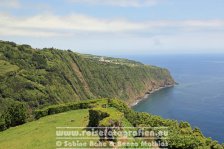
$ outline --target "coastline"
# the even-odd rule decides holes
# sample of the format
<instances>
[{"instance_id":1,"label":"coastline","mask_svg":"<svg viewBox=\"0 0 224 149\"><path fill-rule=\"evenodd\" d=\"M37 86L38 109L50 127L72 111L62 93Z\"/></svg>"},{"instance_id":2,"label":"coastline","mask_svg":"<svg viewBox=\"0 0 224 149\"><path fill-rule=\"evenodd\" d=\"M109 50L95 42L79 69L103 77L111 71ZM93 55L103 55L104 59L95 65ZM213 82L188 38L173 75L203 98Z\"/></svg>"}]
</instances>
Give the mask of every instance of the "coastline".
<instances>
[{"instance_id":1,"label":"coastline","mask_svg":"<svg viewBox=\"0 0 224 149\"><path fill-rule=\"evenodd\" d=\"M142 101L148 98L149 94L150 96L151 94L166 88L174 87L176 83L171 85L166 85L162 87L156 88L151 91L145 93L145 95L143 97L139 98L133 102L129 104L129 108L130 106L131 108L135 106L141 102Z\"/></svg>"}]
</instances>

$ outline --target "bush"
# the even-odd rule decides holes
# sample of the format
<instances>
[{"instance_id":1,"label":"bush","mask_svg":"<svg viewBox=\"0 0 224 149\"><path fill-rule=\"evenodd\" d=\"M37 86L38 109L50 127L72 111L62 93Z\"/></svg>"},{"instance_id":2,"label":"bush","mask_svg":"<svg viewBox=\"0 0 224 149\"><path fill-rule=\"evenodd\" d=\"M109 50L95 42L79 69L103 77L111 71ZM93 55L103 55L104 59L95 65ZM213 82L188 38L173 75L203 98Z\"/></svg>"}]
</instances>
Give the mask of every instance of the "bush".
<instances>
[{"instance_id":1,"label":"bush","mask_svg":"<svg viewBox=\"0 0 224 149\"><path fill-rule=\"evenodd\" d=\"M35 120L36 119L40 119L38 118L44 117L48 115L48 108L44 108L46 109L42 109L34 111Z\"/></svg>"},{"instance_id":2,"label":"bush","mask_svg":"<svg viewBox=\"0 0 224 149\"><path fill-rule=\"evenodd\" d=\"M38 119L45 116L55 114L64 112L72 110L83 109L91 108L99 104L100 100L97 99L95 100L81 101L79 102L64 104L50 106L43 109L35 110L34 113L35 119Z\"/></svg>"},{"instance_id":3,"label":"bush","mask_svg":"<svg viewBox=\"0 0 224 149\"><path fill-rule=\"evenodd\" d=\"M105 112L101 111L103 110L97 109L90 109L89 112L89 122L88 126L91 127L98 127L101 120L102 120L107 117L109 117L109 114Z\"/></svg>"},{"instance_id":4,"label":"bush","mask_svg":"<svg viewBox=\"0 0 224 149\"><path fill-rule=\"evenodd\" d=\"M70 109L68 105L57 105L49 107L48 111L48 115L50 115L64 112L71 110L76 110L74 109Z\"/></svg>"},{"instance_id":5,"label":"bush","mask_svg":"<svg viewBox=\"0 0 224 149\"><path fill-rule=\"evenodd\" d=\"M8 119L6 118L10 119L10 124L7 125L14 126L20 125L25 123L27 118L27 114L28 112L26 104L18 102L16 102L7 109L7 114L5 115L10 116L5 118Z\"/></svg>"},{"instance_id":6,"label":"bush","mask_svg":"<svg viewBox=\"0 0 224 149\"><path fill-rule=\"evenodd\" d=\"M104 132L105 132L102 136L102 134L99 135L101 141L108 141L108 140L116 142L117 141L116 137L117 136L109 133L110 132L112 132L119 127L123 126L122 125L122 121L124 117L123 113L119 112L117 109L111 108L106 108L98 107L89 110L89 122L88 127L98 127L94 129L98 129ZM106 133L107 131L108 133Z\"/></svg>"},{"instance_id":7,"label":"bush","mask_svg":"<svg viewBox=\"0 0 224 149\"><path fill-rule=\"evenodd\" d=\"M76 110L76 109L80 109L80 104L78 103L71 103L67 105L69 109Z\"/></svg>"},{"instance_id":8,"label":"bush","mask_svg":"<svg viewBox=\"0 0 224 149\"><path fill-rule=\"evenodd\" d=\"M2 116L0 116L0 131L4 131L3 130L7 129L4 117Z\"/></svg>"},{"instance_id":9,"label":"bush","mask_svg":"<svg viewBox=\"0 0 224 149\"><path fill-rule=\"evenodd\" d=\"M182 128L187 128L191 127L189 123L188 122L184 122L182 120L179 124L179 127Z\"/></svg>"},{"instance_id":10,"label":"bush","mask_svg":"<svg viewBox=\"0 0 224 149\"><path fill-rule=\"evenodd\" d=\"M136 126L137 124L137 113L130 108L123 102L117 99L109 99L108 102L109 106L112 107L116 108L117 109L121 112L125 114L124 115L128 121L132 123L132 125Z\"/></svg>"},{"instance_id":11,"label":"bush","mask_svg":"<svg viewBox=\"0 0 224 149\"><path fill-rule=\"evenodd\" d=\"M98 107L89 110L89 127L120 127L121 125L121 123L124 117L124 114L118 111L117 109L113 108L106 108Z\"/></svg>"},{"instance_id":12,"label":"bush","mask_svg":"<svg viewBox=\"0 0 224 149\"><path fill-rule=\"evenodd\" d=\"M4 111L2 115L0 117L0 130L4 130L10 127L11 127L23 124L26 122L28 115L28 109L26 104L24 103L23 103L16 101L17 102L13 102L9 105L8 106Z\"/></svg>"},{"instance_id":13,"label":"bush","mask_svg":"<svg viewBox=\"0 0 224 149\"><path fill-rule=\"evenodd\" d=\"M45 57L43 55L35 53L32 58L32 60L34 63L37 69L42 69L47 68L47 61Z\"/></svg>"}]
</instances>

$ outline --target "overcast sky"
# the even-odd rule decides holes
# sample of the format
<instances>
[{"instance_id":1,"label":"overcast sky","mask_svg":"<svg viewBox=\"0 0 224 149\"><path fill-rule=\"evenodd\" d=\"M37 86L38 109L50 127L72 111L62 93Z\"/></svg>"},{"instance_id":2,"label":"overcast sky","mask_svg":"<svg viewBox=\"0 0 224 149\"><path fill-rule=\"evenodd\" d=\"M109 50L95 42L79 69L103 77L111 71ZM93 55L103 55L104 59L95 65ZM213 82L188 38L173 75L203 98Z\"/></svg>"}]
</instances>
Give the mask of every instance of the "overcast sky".
<instances>
[{"instance_id":1,"label":"overcast sky","mask_svg":"<svg viewBox=\"0 0 224 149\"><path fill-rule=\"evenodd\" d=\"M0 40L7 40L16 42L20 44L31 44L34 48L53 47L63 49L69 49L83 53L99 54L103 55L134 54L143 55L149 54L186 53L224 53L224 0L37 0L0 0Z\"/></svg>"}]
</instances>

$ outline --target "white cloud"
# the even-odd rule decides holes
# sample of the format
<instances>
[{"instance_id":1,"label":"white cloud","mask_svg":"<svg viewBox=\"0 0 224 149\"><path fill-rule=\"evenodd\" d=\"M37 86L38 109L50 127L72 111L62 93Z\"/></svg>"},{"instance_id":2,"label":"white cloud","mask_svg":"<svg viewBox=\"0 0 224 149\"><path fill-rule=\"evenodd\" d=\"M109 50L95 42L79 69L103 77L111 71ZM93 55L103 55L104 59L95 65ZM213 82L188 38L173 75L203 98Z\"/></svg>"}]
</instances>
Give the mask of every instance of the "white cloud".
<instances>
[{"instance_id":1,"label":"white cloud","mask_svg":"<svg viewBox=\"0 0 224 149\"><path fill-rule=\"evenodd\" d=\"M50 32L48 36L62 33L60 34L64 35L64 33L70 33L71 31L86 32L120 32L138 30L144 28L144 24L131 22L122 20L101 20L94 18L82 15L73 14L73 15L64 16L44 15L40 15L29 17L16 17L8 15L0 14L0 18L1 22L0 23L1 33L7 34L6 30L7 30L13 34L14 29L15 31L16 36L17 35L21 34L21 36L25 36L29 35L31 36L34 34L27 34L23 31L34 33L37 29L38 30L44 32L45 30L45 34L39 34L42 36L46 35L47 37L47 33ZM54 34L52 34L52 32L57 32Z\"/></svg>"},{"instance_id":2,"label":"white cloud","mask_svg":"<svg viewBox=\"0 0 224 149\"><path fill-rule=\"evenodd\" d=\"M192 31L212 29L224 29L224 20L167 20L153 21L137 22L124 20L120 19L114 20L104 19L100 19L83 15L75 14L64 16L59 16L50 14L40 15L25 17L17 17L9 15L0 14L0 33L4 35L11 35L15 34L17 36L21 35L22 36L38 36L38 34L41 36L60 36L71 35L76 32L83 33L81 32L94 33L132 33L136 35L140 32L143 33L147 32L164 31L169 31L171 27L173 32L181 30Z\"/></svg>"},{"instance_id":3,"label":"white cloud","mask_svg":"<svg viewBox=\"0 0 224 149\"><path fill-rule=\"evenodd\" d=\"M107 5L111 6L126 7L138 7L153 6L165 0L68 0L69 2L81 4L96 5Z\"/></svg>"},{"instance_id":4,"label":"white cloud","mask_svg":"<svg viewBox=\"0 0 224 149\"><path fill-rule=\"evenodd\" d=\"M57 32L53 32L47 31L49 32L35 30L31 30L18 28L14 28L2 27L4 28L0 28L0 35L11 36L21 36L36 37L48 37L59 36L63 36L63 34L55 33Z\"/></svg>"},{"instance_id":5,"label":"white cloud","mask_svg":"<svg viewBox=\"0 0 224 149\"><path fill-rule=\"evenodd\" d=\"M20 6L19 0L0 0L0 8L19 8Z\"/></svg>"}]
</instances>

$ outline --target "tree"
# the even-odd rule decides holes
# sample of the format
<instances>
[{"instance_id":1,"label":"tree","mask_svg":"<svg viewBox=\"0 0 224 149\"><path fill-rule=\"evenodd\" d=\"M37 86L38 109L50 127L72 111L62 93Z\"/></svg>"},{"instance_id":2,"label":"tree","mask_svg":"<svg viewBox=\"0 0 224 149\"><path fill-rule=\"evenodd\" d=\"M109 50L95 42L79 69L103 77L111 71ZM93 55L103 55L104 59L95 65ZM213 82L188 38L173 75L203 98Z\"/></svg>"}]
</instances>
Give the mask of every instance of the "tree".
<instances>
[{"instance_id":1,"label":"tree","mask_svg":"<svg viewBox=\"0 0 224 149\"><path fill-rule=\"evenodd\" d=\"M5 124L7 128L11 126L15 126L23 124L26 122L28 110L27 111L27 107L25 103L17 102L15 102L9 106L4 113L3 117L4 117Z\"/></svg>"}]
</instances>

